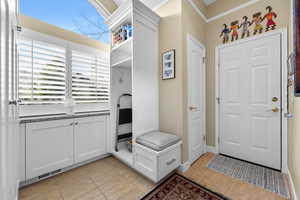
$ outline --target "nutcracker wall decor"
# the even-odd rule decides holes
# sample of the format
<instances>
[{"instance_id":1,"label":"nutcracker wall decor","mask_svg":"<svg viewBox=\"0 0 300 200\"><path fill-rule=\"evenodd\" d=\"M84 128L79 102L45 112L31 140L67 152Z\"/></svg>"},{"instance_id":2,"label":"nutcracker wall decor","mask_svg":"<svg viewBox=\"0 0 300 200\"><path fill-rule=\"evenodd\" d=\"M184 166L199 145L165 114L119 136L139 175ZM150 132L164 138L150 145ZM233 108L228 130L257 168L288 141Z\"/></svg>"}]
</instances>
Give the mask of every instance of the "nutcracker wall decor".
<instances>
[{"instance_id":1,"label":"nutcracker wall decor","mask_svg":"<svg viewBox=\"0 0 300 200\"><path fill-rule=\"evenodd\" d=\"M224 27L220 35L220 37L223 37L223 44L227 43L229 40L230 29L228 28L227 24L223 24Z\"/></svg>"},{"instance_id":2,"label":"nutcracker wall decor","mask_svg":"<svg viewBox=\"0 0 300 200\"><path fill-rule=\"evenodd\" d=\"M262 20L261 12L258 12L254 14L253 15L252 25L254 22L254 30L253 34L255 35L258 33L256 32L262 33L263 29Z\"/></svg>"},{"instance_id":3,"label":"nutcracker wall decor","mask_svg":"<svg viewBox=\"0 0 300 200\"><path fill-rule=\"evenodd\" d=\"M234 41L239 39L239 35L240 35L242 39L246 37L250 37L251 35L251 29L253 34L254 35L263 33L264 29L265 27L265 33L266 32L270 30L275 30L277 25L275 21L274 21L278 16L276 12L274 12L272 6L268 6L264 9L268 12L267 13L263 15L260 11L257 12L252 15L252 19L250 21L248 16L243 16L240 25L238 20L232 21L229 26L225 23L223 24L223 28L221 32L219 37L223 38L222 39L223 44L228 43L231 36L231 41ZM265 26L264 28L264 23L265 21Z\"/></svg>"},{"instance_id":4,"label":"nutcracker wall decor","mask_svg":"<svg viewBox=\"0 0 300 200\"><path fill-rule=\"evenodd\" d=\"M242 29L242 33L241 38L244 38L246 34L247 37L251 36L250 35L249 27L251 26L251 22L247 20L249 19L247 18L249 17L245 16L241 19L243 20L239 27L239 29Z\"/></svg>"},{"instance_id":5,"label":"nutcracker wall decor","mask_svg":"<svg viewBox=\"0 0 300 200\"><path fill-rule=\"evenodd\" d=\"M231 28L230 26L231 36L231 41L238 40L239 36L238 32L239 24L238 20L236 21L231 22Z\"/></svg>"},{"instance_id":6,"label":"nutcracker wall decor","mask_svg":"<svg viewBox=\"0 0 300 200\"><path fill-rule=\"evenodd\" d=\"M266 28L266 32L269 31L270 27L273 31L276 27L276 23L273 20L273 18L277 18L277 14L276 13L272 11L272 7L271 6L267 6L269 7L266 7L266 10L269 12L263 17L263 21L265 19L267 19Z\"/></svg>"}]
</instances>

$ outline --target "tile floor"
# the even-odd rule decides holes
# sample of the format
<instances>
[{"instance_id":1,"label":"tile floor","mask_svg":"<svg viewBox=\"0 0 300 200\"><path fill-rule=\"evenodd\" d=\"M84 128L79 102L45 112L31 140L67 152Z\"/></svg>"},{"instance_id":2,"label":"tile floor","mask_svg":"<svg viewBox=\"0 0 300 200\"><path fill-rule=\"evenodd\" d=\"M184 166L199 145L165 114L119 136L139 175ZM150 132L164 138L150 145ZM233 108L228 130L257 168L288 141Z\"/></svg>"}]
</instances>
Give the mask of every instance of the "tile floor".
<instances>
[{"instance_id":1,"label":"tile floor","mask_svg":"<svg viewBox=\"0 0 300 200\"><path fill-rule=\"evenodd\" d=\"M197 160L183 175L188 178L211 190L221 194L231 199L238 200L282 200L286 199L274 193L268 191L262 188L239 180L222 174L214 171L206 167L208 163L215 155L211 153L206 153Z\"/></svg>"},{"instance_id":2,"label":"tile floor","mask_svg":"<svg viewBox=\"0 0 300 200\"><path fill-rule=\"evenodd\" d=\"M138 199L149 191L154 187L154 184L119 161L112 157L106 158L56 176L23 188L20 191L20 200L133 200Z\"/></svg>"},{"instance_id":3,"label":"tile floor","mask_svg":"<svg viewBox=\"0 0 300 200\"><path fill-rule=\"evenodd\" d=\"M20 190L20 200L137 200L153 188L154 184L113 157L106 158L56 176L34 184ZM214 154L208 153L199 158L183 175L200 184L231 199L238 200L283 200L285 199L273 193L256 186L224 175L216 172L206 167L209 160L213 158Z\"/></svg>"}]
</instances>

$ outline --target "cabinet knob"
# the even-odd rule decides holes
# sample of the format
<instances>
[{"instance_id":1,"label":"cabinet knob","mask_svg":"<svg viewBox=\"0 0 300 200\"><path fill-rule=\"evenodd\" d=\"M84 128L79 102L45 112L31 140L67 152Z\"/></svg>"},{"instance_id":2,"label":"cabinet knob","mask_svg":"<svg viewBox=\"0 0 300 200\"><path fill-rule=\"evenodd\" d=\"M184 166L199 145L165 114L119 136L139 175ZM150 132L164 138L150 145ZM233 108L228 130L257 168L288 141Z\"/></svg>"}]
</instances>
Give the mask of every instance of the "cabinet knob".
<instances>
[{"instance_id":1,"label":"cabinet knob","mask_svg":"<svg viewBox=\"0 0 300 200\"><path fill-rule=\"evenodd\" d=\"M74 123L72 123L74 122L70 123L70 126L73 126Z\"/></svg>"},{"instance_id":2,"label":"cabinet knob","mask_svg":"<svg viewBox=\"0 0 300 200\"><path fill-rule=\"evenodd\" d=\"M78 125L80 123L76 122L75 121L75 125Z\"/></svg>"}]
</instances>

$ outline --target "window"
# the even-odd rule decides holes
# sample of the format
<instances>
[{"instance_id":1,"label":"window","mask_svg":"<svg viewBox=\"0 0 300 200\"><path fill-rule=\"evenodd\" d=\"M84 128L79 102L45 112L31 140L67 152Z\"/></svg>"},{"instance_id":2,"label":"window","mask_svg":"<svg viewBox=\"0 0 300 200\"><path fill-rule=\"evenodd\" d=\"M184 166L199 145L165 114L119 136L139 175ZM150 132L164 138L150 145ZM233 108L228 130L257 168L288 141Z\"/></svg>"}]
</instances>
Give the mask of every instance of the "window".
<instances>
[{"instance_id":1,"label":"window","mask_svg":"<svg viewBox=\"0 0 300 200\"><path fill-rule=\"evenodd\" d=\"M20 39L18 43L18 51L19 73L19 98L22 104L40 104L59 103L63 103L65 99L66 83L66 60L65 56L66 52L65 48L50 44L29 39Z\"/></svg>"},{"instance_id":2,"label":"window","mask_svg":"<svg viewBox=\"0 0 300 200\"><path fill-rule=\"evenodd\" d=\"M98 57L89 55L83 52L76 51L72 51L72 96L76 103L89 103L100 102L104 103L109 101L109 72L108 63L102 59Z\"/></svg>"},{"instance_id":3,"label":"window","mask_svg":"<svg viewBox=\"0 0 300 200\"><path fill-rule=\"evenodd\" d=\"M24 29L20 34L17 40L18 58L18 93L20 101L20 116L68 113L71 107L73 112L83 112L105 110L109 109L110 85L109 53L66 41L39 33Z\"/></svg>"},{"instance_id":4,"label":"window","mask_svg":"<svg viewBox=\"0 0 300 200\"><path fill-rule=\"evenodd\" d=\"M23 15L29 16L42 21L62 28L79 34L84 35L96 40L109 44L110 42L110 36L109 32L108 27L105 23L105 20L87 0L24 0L20 0L20 13Z\"/></svg>"}]
</instances>

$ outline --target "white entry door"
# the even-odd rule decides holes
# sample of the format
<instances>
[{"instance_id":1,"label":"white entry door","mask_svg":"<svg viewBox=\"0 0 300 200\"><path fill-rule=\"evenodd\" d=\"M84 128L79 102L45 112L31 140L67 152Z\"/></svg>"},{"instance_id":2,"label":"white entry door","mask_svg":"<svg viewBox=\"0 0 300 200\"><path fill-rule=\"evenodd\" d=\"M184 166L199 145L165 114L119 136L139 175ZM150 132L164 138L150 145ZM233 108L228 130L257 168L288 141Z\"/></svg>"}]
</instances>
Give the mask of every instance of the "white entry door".
<instances>
[{"instance_id":1,"label":"white entry door","mask_svg":"<svg viewBox=\"0 0 300 200\"><path fill-rule=\"evenodd\" d=\"M195 39L192 36L188 35L187 40L188 52L187 50L188 66L187 65L188 73L188 118L189 156L189 162L192 163L200 157L204 153L205 135L205 67L204 62L205 52L205 48Z\"/></svg>"},{"instance_id":2,"label":"white entry door","mask_svg":"<svg viewBox=\"0 0 300 200\"><path fill-rule=\"evenodd\" d=\"M234 44L220 48L219 55L219 64L220 111L220 153L277 169L281 169L281 112L282 108L281 103L281 34L269 35L251 40Z\"/></svg>"}]
</instances>

